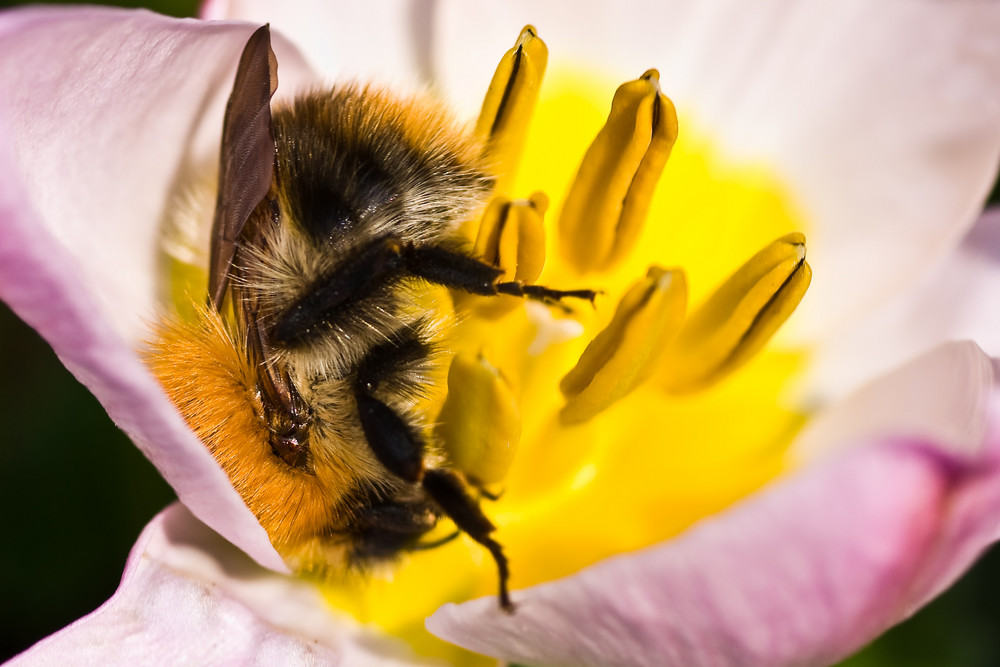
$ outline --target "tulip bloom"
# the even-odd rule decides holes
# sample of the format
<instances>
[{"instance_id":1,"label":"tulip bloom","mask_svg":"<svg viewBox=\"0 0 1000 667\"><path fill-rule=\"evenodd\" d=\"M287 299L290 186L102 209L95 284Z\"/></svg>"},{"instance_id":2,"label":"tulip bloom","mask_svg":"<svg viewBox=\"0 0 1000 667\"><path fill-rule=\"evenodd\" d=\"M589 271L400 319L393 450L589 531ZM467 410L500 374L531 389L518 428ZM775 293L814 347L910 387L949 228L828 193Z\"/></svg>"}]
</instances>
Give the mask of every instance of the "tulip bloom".
<instances>
[{"instance_id":1,"label":"tulip bloom","mask_svg":"<svg viewBox=\"0 0 1000 667\"><path fill-rule=\"evenodd\" d=\"M508 487L493 513L513 562L516 612L505 616L492 597L440 608L426 623L431 632L470 651L524 664L825 664L847 655L948 586L996 536L1000 491L1000 423L991 360L974 342L952 342L977 331L996 269L980 243L991 217L962 243L994 178L1000 141L994 110L1000 105L1000 10L987 3L888 3L876 9L850 5L715 2L635 10L588 7L584 26L551 8L471 10L463 3L380 16L272 17L304 50L275 37L281 96L295 93L324 73L431 82L459 106L485 89L494 59L529 19L548 42L550 63L511 192L544 189L554 208L583 210L566 223L550 210L548 233L564 253L547 252L545 275L596 278L615 307L576 326L541 308L488 314L472 303L463 336L486 336L491 317L521 318L496 353L500 370L522 366L520 449L508 468L480 470ZM475 663L472 653L446 653L418 628L439 603L487 592L491 573L464 541L408 559L392 583L325 591L288 574L262 529L137 355L154 313L157 234L176 182L214 154L235 62L254 25L173 21L133 11L33 9L0 18L0 132L11 139L0 144L0 297L42 334L176 489L181 502L154 519L135 546L119 591L105 606L27 652L24 659L149 660L151 654L214 661L318 659L347 664L413 664L428 653ZM677 106L678 134L649 210L645 228L624 212L613 232L601 218L586 222L593 244L581 243L577 222L607 203L625 157L601 163L617 143L600 139L611 91L604 74L634 81L642 100L658 99L654 79ZM796 313L772 345L756 333L768 296L733 330L724 316L748 301L715 297L780 269L780 285L802 280L804 244L805 231L816 278ZM264 20L251 5L213 3L208 15ZM972 316L926 325L928 304L943 302ZM531 213L525 211L521 244L532 248ZM687 317L676 291L682 279L694 314ZM641 181L647 152L634 160L631 184ZM400 648L383 629L407 637L417 653ZM582 163L611 175L590 180ZM961 270L962 287L941 293ZM990 332L976 338L991 352Z\"/></svg>"}]
</instances>

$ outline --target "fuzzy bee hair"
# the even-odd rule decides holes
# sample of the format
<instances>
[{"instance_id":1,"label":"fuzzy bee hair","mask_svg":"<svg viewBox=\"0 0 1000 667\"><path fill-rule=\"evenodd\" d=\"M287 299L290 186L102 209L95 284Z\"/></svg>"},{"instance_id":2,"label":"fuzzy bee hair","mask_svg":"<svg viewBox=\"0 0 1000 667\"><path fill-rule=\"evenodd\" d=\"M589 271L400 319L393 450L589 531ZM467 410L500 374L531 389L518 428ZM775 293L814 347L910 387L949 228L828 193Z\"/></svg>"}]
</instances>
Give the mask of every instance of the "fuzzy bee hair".
<instances>
[{"instance_id":1,"label":"fuzzy bee hair","mask_svg":"<svg viewBox=\"0 0 1000 667\"><path fill-rule=\"evenodd\" d=\"M451 468L428 430L425 402L441 381L442 339L450 325L448 289L485 296L505 294L556 301L566 296L593 298L591 291L565 292L500 280L501 270L475 257L459 233L459 224L472 216L490 194L492 183L480 146L437 104L421 99L400 99L380 89L350 84L313 92L271 111L277 68L266 25L253 34L242 55L224 121L217 196L208 263L208 300L189 317L167 316L159 326L149 363L181 413L215 457L283 557L298 570L315 573L365 569L427 544L423 539L444 517L490 552L499 570L501 606L510 610L507 561L479 502L480 493L459 471Z\"/></svg>"}]
</instances>

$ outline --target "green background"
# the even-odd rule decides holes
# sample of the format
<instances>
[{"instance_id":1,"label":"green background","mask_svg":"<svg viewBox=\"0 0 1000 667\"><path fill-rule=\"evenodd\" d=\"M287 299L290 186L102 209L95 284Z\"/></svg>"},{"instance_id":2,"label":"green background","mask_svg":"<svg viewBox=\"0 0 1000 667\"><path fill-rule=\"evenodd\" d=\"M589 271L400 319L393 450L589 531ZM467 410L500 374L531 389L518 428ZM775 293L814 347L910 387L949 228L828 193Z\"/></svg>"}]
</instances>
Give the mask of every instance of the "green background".
<instances>
[{"instance_id":1,"label":"green background","mask_svg":"<svg viewBox=\"0 0 1000 667\"><path fill-rule=\"evenodd\" d=\"M174 494L147 460L113 424L95 398L66 371L45 342L0 303L0 417L5 433L0 451L0 507L5 508L0 567L0 662L99 606L115 591L131 546L149 519L174 499ZM1000 548L992 548L961 581L909 621L892 630L843 665L851 667L904 666L911 667L988 667L1000 660ZM148 7L177 17L195 14L197 2L120 2L111 4ZM1000 202L996 189L990 201ZM20 4L0 1L0 7Z\"/></svg>"}]
</instances>

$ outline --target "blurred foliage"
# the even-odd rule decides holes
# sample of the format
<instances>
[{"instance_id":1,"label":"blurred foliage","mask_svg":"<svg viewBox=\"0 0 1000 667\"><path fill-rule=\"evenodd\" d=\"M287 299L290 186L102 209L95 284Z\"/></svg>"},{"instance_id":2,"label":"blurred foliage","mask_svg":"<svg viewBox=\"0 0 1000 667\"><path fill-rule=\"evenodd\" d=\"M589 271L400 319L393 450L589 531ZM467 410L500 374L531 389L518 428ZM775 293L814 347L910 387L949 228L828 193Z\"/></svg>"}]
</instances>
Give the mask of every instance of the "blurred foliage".
<instances>
[{"instance_id":1,"label":"blurred foliage","mask_svg":"<svg viewBox=\"0 0 1000 667\"><path fill-rule=\"evenodd\" d=\"M0 416L4 424L4 442L0 450L0 506L6 507L5 538L0 545L0 651L0 662L99 606L116 590L130 548L148 520L175 498L173 492L153 467L110 420L95 398L68 373L45 342L0 304ZM840 667L987 667L998 663L1000 647L1000 548L994 548L957 584L907 622L889 631ZM165 0L140 2L136 0L110 4L145 7L174 16L194 16L198 2ZM993 190L991 203L1000 204L1000 189ZM0 0L0 8L24 4Z\"/></svg>"}]
</instances>

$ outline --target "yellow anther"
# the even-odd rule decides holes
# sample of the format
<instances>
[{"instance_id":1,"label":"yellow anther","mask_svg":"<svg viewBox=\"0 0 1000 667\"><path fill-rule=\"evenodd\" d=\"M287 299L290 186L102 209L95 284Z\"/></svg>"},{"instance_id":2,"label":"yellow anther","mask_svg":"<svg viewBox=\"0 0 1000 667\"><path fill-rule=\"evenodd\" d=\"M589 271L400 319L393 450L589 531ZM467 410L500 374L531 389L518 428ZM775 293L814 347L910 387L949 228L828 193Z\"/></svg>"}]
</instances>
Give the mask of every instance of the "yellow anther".
<instances>
[{"instance_id":1,"label":"yellow anther","mask_svg":"<svg viewBox=\"0 0 1000 667\"><path fill-rule=\"evenodd\" d=\"M511 200L504 196L494 197L484 214L474 248L475 255L504 270L503 281L518 280L525 283L532 283L539 277L545 261L545 234L543 219L549 203L547 196L541 192L534 192L528 200Z\"/></svg>"},{"instance_id":2,"label":"yellow anther","mask_svg":"<svg viewBox=\"0 0 1000 667\"><path fill-rule=\"evenodd\" d=\"M793 233L777 239L755 255L726 280L688 319L674 343L666 352L659 372L662 386L670 392L679 393L698 389L721 379L758 352L796 308L808 288L813 273L805 260L806 250L804 235Z\"/></svg>"},{"instance_id":3,"label":"yellow anther","mask_svg":"<svg viewBox=\"0 0 1000 667\"><path fill-rule=\"evenodd\" d=\"M504 271L500 280L505 281L516 280L526 284L534 283L539 276L545 263L546 244L543 218L549 204L548 196L541 192L534 192L528 200L511 200L503 195L497 195L492 199L483 216L474 246L474 254ZM485 298L459 298L456 303L474 302L477 315L496 319L524 303L522 298L508 296Z\"/></svg>"},{"instance_id":4,"label":"yellow anther","mask_svg":"<svg viewBox=\"0 0 1000 667\"><path fill-rule=\"evenodd\" d=\"M660 356L680 329L685 314L687 299L687 285L684 273L679 269L664 269L653 265L644 278L636 282L622 297L611 323L599 333L586 349L577 364L561 381L560 388L568 400L559 417L566 424L586 421L632 391L653 374Z\"/></svg>"},{"instance_id":5,"label":"yellow anther","mask_svg":"<svg viewBox=\"0 0 1000 667\"><path fill-rule=\"evenodd\" d=\"M656 184L677 137L677 119L673 103L660 91L658 71L649 70L636 80L625 83L616 91L607 121L587 151L569 191L559 221L560 244L568 260L579 272L608 269L625 257L635 244L642 229Z\"/></svg>"},{"instance_id":6,"label":"yellow anther","mask_svg":"<svg viewBox=\"0 0 1000 667\"><path fill-rule=\"evenodd\" d=\"M514 460L521 434L521 417L516 397L505 377L481 354L477 356L460 352L453 358L448 377L448 394L438 418L435 433L444 445L451 464L474 482L492 484L503 480Z\"/></svg>"},{"instance_id":7,"label":"yellow anther","mask_svg":"<svg viewBox=\"0 0 1000 667\"><path fill-rule=\"evenodd\" d=\"M543 41L538 37L534 27L530 25L523 28L514 47L505 54L500 62L489 87L475 129L476 134L486 142L486 152L497 178L496 193L507 193L511 188L522 154L529 125L547 63L548 51Z\"/></svg>"}]
</instances>

